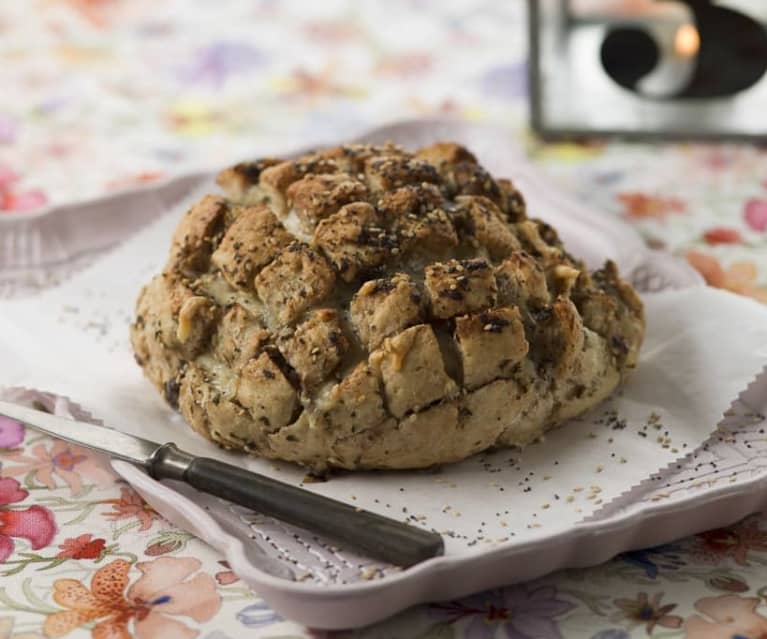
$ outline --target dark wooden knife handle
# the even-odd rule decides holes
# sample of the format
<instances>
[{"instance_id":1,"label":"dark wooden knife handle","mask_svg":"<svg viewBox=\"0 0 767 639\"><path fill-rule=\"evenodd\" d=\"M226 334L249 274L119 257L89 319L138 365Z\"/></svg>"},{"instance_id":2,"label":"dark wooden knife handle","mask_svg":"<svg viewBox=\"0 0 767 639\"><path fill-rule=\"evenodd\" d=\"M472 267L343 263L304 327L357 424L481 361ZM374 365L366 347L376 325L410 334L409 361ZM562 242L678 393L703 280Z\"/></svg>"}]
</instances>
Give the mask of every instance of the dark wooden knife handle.
<instances>
[{"instance_id":1,"label":"dark wooden knife handle","mask_svg":"<svg viewBox=\"0 0 767 639\"><path fill-rule=\"evenodd\" d=\"M444 553L443 538L438 534L366 511L250 471L208 458L195 457L179 450L172 444L166 444L156 451L152 461L151 474L156 477L182 480L202 491L346 544L361 551L367 555L400 566L407 567Z\"/></svg>"}]
</instances>

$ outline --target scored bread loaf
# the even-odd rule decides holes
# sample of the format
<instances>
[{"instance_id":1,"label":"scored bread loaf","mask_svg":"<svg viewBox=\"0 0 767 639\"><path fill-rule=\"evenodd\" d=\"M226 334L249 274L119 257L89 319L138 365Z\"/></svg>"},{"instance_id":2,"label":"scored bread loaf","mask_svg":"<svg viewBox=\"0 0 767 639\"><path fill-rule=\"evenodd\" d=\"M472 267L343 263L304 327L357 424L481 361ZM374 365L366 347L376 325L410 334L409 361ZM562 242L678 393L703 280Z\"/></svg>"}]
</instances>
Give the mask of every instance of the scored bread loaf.
<instances>
[{"instance_id":1,"label":"scored bread loaf","mask_svg":"<svg viewBox=\"0 0 767 639\"><path fill-rule=\"evenodd\" d=\"M218 176L225 195L206 195L184 216L174 235L167 265L141 292L131 336L136 358L147 376L198 433L224 447L321 469L416 468L457 461L491 447L526 446L548 430L604 401L636 363L645 328L641 301L611 261L593 273L566 251L552 226L528 217L524 200L510 180L493 178L467 149L452 143L438 143L411 153L396 146L345 145L290 160L268 159L236 165Z\"/></svg>"}]
</instances>

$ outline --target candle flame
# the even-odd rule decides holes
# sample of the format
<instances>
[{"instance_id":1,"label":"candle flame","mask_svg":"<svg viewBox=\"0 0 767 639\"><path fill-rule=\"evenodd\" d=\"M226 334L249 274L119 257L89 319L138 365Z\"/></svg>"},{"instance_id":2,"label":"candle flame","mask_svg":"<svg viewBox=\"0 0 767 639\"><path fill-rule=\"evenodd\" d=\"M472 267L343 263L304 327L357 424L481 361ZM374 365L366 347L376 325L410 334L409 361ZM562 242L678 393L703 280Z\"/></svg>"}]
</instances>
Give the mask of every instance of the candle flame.
<instances>
[{"instance_id":1,"label":"candle flame","mask_svg":"<svg viewBox=\"0 0 767 639\"><path fill-rule=\"evenodd\" d=\"M695 26L691 24L685 24L678 28L675 36L674 47L677 54L686 58L692 57L698 53L700 46L700 38L699 33Z\"/></svg>"}]
</instances>

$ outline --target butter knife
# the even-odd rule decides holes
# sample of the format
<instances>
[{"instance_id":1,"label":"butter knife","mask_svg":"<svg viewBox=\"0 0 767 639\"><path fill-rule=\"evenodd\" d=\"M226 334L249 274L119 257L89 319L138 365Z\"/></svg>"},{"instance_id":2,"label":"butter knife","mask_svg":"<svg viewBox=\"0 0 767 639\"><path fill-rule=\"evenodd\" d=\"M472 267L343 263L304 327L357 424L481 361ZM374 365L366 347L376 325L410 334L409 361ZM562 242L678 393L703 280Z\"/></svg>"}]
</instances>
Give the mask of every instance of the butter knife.
<instances>
[{"instance_id":1,"label":"butter knife","mask_svg":"<svg viewBox=\"0 0 767 639\"><path fill-rule=\"evenodd\" d=\"M20 421L41 432L137 465L157 479L169 479L186 482L197 489L291 524L328 537L353 547L371 557L399 566L408 567L444 553L444 545L441 535L376 514L211 458L197 457L181 450L172 443L161 444L106 427L52 415L47 413L0 400L0 415Z\"/></svg>"}]
</instances>

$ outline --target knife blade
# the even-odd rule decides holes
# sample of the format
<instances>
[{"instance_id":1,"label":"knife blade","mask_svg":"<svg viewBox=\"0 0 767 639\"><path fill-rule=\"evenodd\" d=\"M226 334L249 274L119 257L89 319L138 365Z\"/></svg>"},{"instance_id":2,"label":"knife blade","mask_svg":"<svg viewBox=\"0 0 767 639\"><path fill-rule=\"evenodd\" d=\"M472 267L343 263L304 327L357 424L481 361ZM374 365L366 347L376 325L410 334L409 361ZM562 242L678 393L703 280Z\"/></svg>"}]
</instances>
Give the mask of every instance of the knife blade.
<instances>
[{"instance_id":1,"label":"knife blade","mask_svg":"<svg viewBox=\"0 0 767 639\"><path fill-rule=\"evenodd\" d=\"M357 549L371 557L404 567L408 567L444 553L444 544L441 535L370 512L214 459L194 456L177 448L172 442L162 444L106 427L61 417L0 400L0 415L20 421L41 432L140 466L153 478L183 481L200 490L294 525L339 541Z\"/></svg>"}]
</instances>

